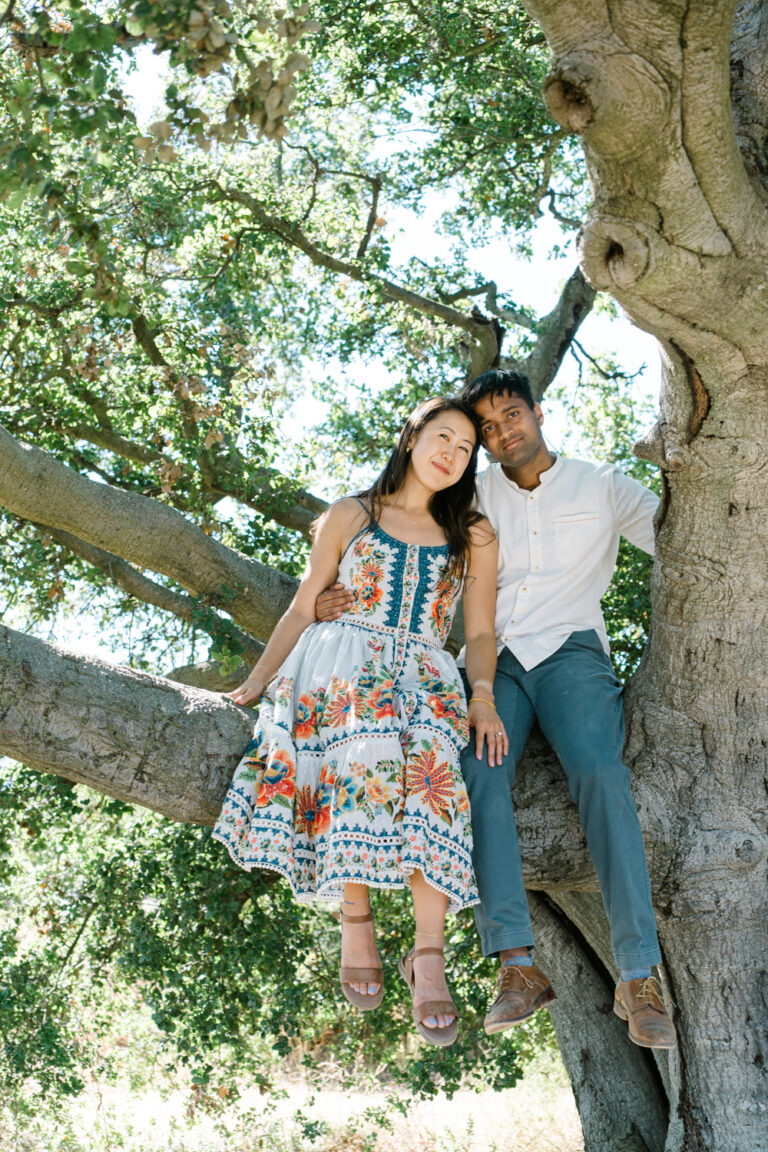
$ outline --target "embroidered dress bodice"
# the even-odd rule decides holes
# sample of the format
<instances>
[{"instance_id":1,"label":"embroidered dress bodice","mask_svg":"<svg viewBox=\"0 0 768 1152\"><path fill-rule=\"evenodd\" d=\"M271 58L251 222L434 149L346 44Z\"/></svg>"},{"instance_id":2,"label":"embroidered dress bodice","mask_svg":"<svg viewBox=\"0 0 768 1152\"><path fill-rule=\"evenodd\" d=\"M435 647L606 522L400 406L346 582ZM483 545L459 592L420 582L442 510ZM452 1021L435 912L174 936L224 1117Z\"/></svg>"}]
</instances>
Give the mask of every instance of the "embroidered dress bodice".
<instances>
[{"instance_id":1,"label":"embroidered dress bodice","mask_svg":"<svg viewBox=\"0 0 768 1152\"><path fill-rule=\"evenodd\" d=\"M388 534L376 523L364 529L349 545L340 563L338 579L352 591L355 599L354 605L342 618L342 622L394 637L407 638L441 650L448 637L460 589L456 583L447 581L443 574L448 557L447 545L430 546L406 543Z\"/></svg>"}]
</instances>

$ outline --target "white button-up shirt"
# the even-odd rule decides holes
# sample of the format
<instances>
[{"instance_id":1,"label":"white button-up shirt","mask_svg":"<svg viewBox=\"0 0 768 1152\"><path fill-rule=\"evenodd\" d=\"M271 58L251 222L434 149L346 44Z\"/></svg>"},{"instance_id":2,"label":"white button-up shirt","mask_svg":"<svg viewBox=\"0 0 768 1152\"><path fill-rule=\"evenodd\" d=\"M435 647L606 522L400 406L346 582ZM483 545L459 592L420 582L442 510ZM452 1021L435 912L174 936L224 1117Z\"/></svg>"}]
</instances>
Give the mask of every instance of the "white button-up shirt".
<instances>
[{"instance_id":1,"label":"white button-up shirt","mask_svg":"<svg viewBox=\"0 0 768 1152\"><path fill-rule=\"evenodd\" d=\"M596 464L558 456L554 464L540 475L540 485L530 492L508 479L496 462L478 477L478 504L493 526L500 542L496 614L497 648L508 647L527 671L557 650L574 631L595 629L607 653L610 648L600 605L615 568L620 534L651 555L654 549L653 517L658 503L657 496L610 464Z\"/></svg>"}]
</instances>

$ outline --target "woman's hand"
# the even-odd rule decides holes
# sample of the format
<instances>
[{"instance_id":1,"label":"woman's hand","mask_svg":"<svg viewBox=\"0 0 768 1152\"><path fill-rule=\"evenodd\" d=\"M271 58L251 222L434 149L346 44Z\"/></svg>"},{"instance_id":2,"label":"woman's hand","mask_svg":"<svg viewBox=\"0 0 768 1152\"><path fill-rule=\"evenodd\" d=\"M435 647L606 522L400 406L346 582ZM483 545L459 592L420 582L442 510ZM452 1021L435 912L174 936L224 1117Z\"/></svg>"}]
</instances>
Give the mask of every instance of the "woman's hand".
<instances>
[{"instance_id":1,"label":"woman's hand","mask_svg":"<svg viewBox=\"0 0 768 1152\"><path fill-rule=\"evenodd\" d=\"M233 691L227 694L235 703L242 706L246 706L257 700L261 695L264 689L265 685L261 679L249 677L246 681Z\"/></svg>"},{"instance_id":2,"label":"woman's hand","mask_svg":"<svg viewBox=\"0 0 768 1152\"><path fill-rule=\"evenodd\" d=\"M509 752L509 741L503 724L495 708L491 703L480 700L472 700L469 705L468 714L470 728L475 728L475 737L476 755L478 759L482 759L484 742L487 742L487 756L489 765L493 767L497 764L501 765L503 757Z\"/></svg>"}]
</instances>

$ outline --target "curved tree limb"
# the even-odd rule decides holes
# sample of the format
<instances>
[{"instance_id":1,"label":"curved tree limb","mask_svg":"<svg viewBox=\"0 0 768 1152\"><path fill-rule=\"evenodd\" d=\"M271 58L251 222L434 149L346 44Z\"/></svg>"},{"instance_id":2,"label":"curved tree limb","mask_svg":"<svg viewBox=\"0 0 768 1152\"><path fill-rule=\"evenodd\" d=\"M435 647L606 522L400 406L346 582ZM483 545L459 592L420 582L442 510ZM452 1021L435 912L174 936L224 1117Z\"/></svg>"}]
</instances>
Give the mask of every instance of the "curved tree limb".
<instances>
[{"instance_id":1,"label":"curved tree limb","mask_svg":"<svg viewBox=\"0 0 768 1152\"><path fill-rule=\"evenodd\" d=\"M706 0L692 0L687 4L680 35L685 46L682 57L681 100L683 108L683 143L706 199L720 228L729 239L738 255L747 255L752 244L760 238L764 241L766 207L749 180L735 136L730 95L730 46L735 0L714 4Z\"/></svg>"},{"instance_id":2,"label":"curved tree limb","mask_svg":"<svg viewBox=\"0 0 768 1152\"><path fill-rule=\"evenodd\" d=\"M66 532L43 524L39 525L58 543L74 554L105 573L115 585L137 600L171 613L180 619L194 625L214 638L220 637L226 629L226 635L239 645L244 659L252 664L257 661L264 647L226 620L216 614L212 620L207 620L199 604L189 597L180 594L150 579L118 557L93 546Z\"/></svg>"},{"instance_id":3,"label":"curved tree limb","mask_svg":"<svg viewBox=\"0 0 768 1152\"><path fill-rule=\"evenodd\" d=\"M579 328L590 311L597 295L596 291L586 280L581 270L577 268L567 281L557 303L550 313L539 321L535 327L537 338L535 346L523 362L523 369L530 379L534 396L539 400L555 376Z\"/></svg>"},{"instance_id":4,"label":"curved tree limb","mask_svg":"<svg viewBox=\"0 0 768 1152\"><path fill-rule=\"evenodd\" d=\"M0 752L36 769L50 772L122 800L154 809L174 820L207 823L215 821L224 792L253 730L253 714L219 695L68 653L0 625Z\"/></svg>"},{"instance_id":5,"label":"curved tree limb","mask_svg":"<svg viewBox=\"0 0 768 1152\"><path fill-rule=\"evenodd\" d=\"M294 594L297 581L244 556L212 539L175 509L151 499L94 482L66 467L48 453L18 442L0 426L0 504L23 519L49 524L136 565L167 575L192 594L208 596L211 604L223 607L251 635L267 637Z\"/></svg>"},{"instance_id":6,"label":"curved tree limb","mask_svg":"<svg viewBox=\"0 0 768 1152\"><path fill-rule=\"evenodd\" d=\"M539 964L551 977L560 994L549 1010L555 1027L558 1045L568 1070L579 1113L587 1149L609 1148L629 1152L663 1152L668 1123L668 1110L651 1053L630 1043L626 1026L616 1018L611 1009L614 985L608 972L560 909L547 896L533 893L529 896Z\"/></svg>"},{"instance_id":7,"label":"curved tree limb","mask_svg":"<svg viewBox=\"0 0 768 1152\"><path fill-rule=\"evenodd\" d=\"M255 714L216 694L78 655L0 625L0 752L33 767L87 785L109 795L159 811L174 820L213 824L235 767L252 733ZM593 891L596 883L576 814L561 773L543 744L535 741L520 772L517 799L527 885ZM196 678L189 669L179 671L187 680Z\"/></svg>"}]
</instances>

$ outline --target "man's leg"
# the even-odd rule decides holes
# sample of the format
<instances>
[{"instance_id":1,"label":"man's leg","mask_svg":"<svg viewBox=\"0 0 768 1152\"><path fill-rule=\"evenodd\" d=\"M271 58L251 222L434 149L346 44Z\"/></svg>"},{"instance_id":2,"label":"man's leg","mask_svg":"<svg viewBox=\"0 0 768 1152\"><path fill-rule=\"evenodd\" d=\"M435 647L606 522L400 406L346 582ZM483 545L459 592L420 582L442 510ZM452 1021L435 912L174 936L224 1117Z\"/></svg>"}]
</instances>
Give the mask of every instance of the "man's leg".
<instances>
[{"instance_id":1,"label":"man's leg","mask_svg":"<svg viewBox=\"0 0 768 1152\"><path fill-rule=\"evenodd\" d=\"M462 770L470 798L474 846L473 859L481 901L474 913L485 956L500 955L501 961L497 993L483 1024L488 1034L505 1030L526 1019L555 998L548 979L532 962L533 936L523 878L511 792L517 762L523 751L533 720L532 705L517 681L523 668L506 648L499 656L494 689L496 707L509 737L509 753L500 765L490 767L485 756L477 760L473 735L462 756Z\"/></svg>"},{"instance_id":2,"label":"man's leg","mask_svg":"<svg viewBox=\"0 0 768 1152\"><path fill-rule=\"evenodd\" d=\"M532 700L541 729L564 767L573 799L577 805L600 886L610 925L612 948L618 967L625 970L650 968L661 960L641 829L630 787L630 773L622 763L624 728L621 689L595 631L574 632L558 651L526 675L525 687Z\"/></svg>"},{"instance_id":3,"label":"man's leg","mask_svg":"<svg viewBox=\"0 0 768 1152\"><path fill-rule=\"evenodd\" d=\"M496 956L502 950L533 946L533 935L524 885L511 791L514 780L516 764L522 754L533 720L533 707L516 680L516 672L523 669L507 649L502 649L498 661L494 690L496 708L509 737L509 752L501 764L491 767L484 752L482 760L476 758L474 730L461 758L461 767L470 800L473 838L473 860L481 902L475 909L475 918L485 956Z\"/></svg>"}]
</instances>

